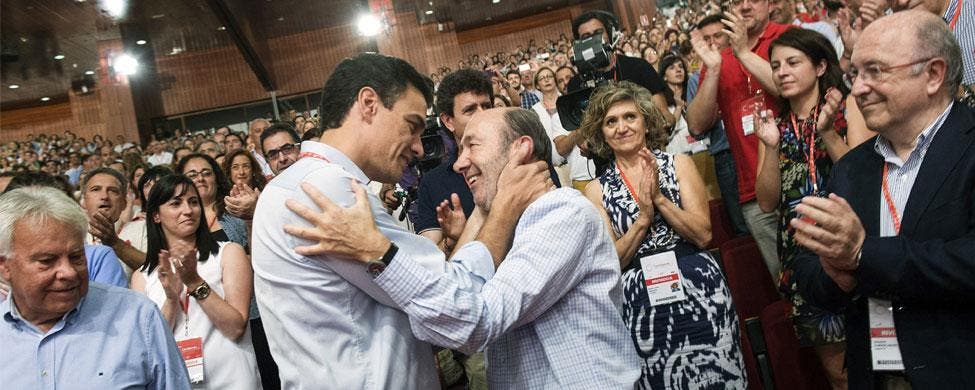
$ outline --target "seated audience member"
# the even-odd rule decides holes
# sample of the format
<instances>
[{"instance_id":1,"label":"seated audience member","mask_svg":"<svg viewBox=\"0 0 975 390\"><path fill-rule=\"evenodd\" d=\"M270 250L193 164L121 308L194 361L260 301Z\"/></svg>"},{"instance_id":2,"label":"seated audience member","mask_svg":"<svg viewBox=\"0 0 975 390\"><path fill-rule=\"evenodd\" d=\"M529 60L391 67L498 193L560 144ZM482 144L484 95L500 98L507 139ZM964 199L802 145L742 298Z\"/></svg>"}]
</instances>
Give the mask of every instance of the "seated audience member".
<instances>
[{"instance_id":1,"label":"seated audience member","mask_svg":"<svg viewBox=\"0 0 975 390\"><path fill-rule=\"evenodd\" d=\"M806 196L825 196L833 165L857 142L873 135L865 129L853 98L846 99L849 89L844 82L837 57L828 40L813 30L789 29L770 44L771 66L782 98L783 106L776 125L771 111L766 112L766 119L758 130L759 143L756 194L759 205L764 212L776 211L779 215L778 252L782 271L777 285L793 306L792 318L801 344L815 348L834 388L845 388L844 352L845 322L842 316L811 305L798 293L792 265L798 249L788 222L797 217L795 206ZM847 120L849 116L860 120Z\"/></svg>"},{"instance_id":2,"label":"seated audience member","mask_svg":"<svg viewBox=\"0 0 975 390\"><path fill-rule=\"evenodd\" d=\"M298 247L299 253L333 255L370 264L373 280L410 318L412 333L422 340L467 353L486 351L489 387L501 389L572 388L632 388L639 377L639 362L618 311L620 296L619 265L611 237L606 232L597 210L577 190L556 188L550 179L539 185L551 157L551 143L536 115L525 109L509 108L485 111L474 116L462 139L462 152L454 166L470 184L478 210L472 220L475 228L463 233L477 239L461 246L450 263L463 265L468 272L442 273L428 270L414 260L420 253L402 252L367 217L372 211L361 187L354 187L356 202L350 210L341 208L310 186L304 188L325 212L323 216L301 205L291 208L308 220L317 222L314 228L285 228L314 246ZM515 226L515 234L493 235L476 228L481 217L488 223L502 219ZM515 186L506 175L521 176L523 168L536 174ZM512 207L511 191L526 199L528 207ZM463 212L456 209L450 219L464 220Z\"/></svg>"},{"instance_id":3,"label":"seated audience member","mask_svg":"<svg viewBox=\"0 0 975 390\"><path fill-rule=\"evenodd\" d=\"M294 128L285 123L277 123L265 129L260 136L261 149L264 157L275 176L279 174L298 160L301 140Z\"/></svg>"},{"instance_id":4,"label":"seated audience member","mask_svg":"<svg viewBox=\"0 0 975 390\"><path fill-rule=\"evenodd\" d=\"M186 368L168 326L152 303L143 297L125 289L89 282L83 246L88 226L87 216L77 203L58 189L47 187L27 187L0 194L0 274L10 285L9 297L0 302L0 342L7 357L0 372L0 380L5 388L18 389L63 388L97 388L190 389Z\"/></svg>"},{"instance_id":5,"label":"seated audience member","mask_svg":"<svg viewBox=\"0 0 975 390\"><path fill-rule=\"evenodd\" d=\"M238 133L234 132L229 134L225 137L223 145L226 152L228 154L235 150L242 149L246 146L243 137Z\"/></svg>"},{"instance_id":6,"label":"seated audience member","mask_svg":"<svg viewBox=\"0 0 975 390\"><path fill-rule=\"evenodd\" d=\"M853 149L833 166L826 197L806 196L794 211L803 217L790 220L796 242L804 248L793 262L799 293L812 304L846 315L846 362L850 389L975 388L969 356L975 340L971 325L975 320L974 285L970 276L975 268L972 201L975 190L975 150L972 142L975 110L954 100L962 79L962 62L959 46L943 19L923 11L904 11L885 16L865 27L855 45L848 80L853 82L851 90L869 128L879 135Z\"/></svg>"},{"instance_id":7,"label":"seated audience member","mask_svg":"<svg viewBox=\"0 0 975 390\"><path fill-rule=\"evenodd\" d=\"M89 280L109 285L119 286L124 288L128 287L128 279L120 260L111 248L103 245L93 244L85 244L85 251ZM34 171L36 172L24 172L16 175L7 187L7 192L20 188L31 187L46 187L61 190L66 195L71 196L71 188L64 178Z\"/></svg>"},{"instance_id":8,"label":"seated audience member","mask_svg":"<svg viewBox=\"0 0 975 390\"><path fill-rule=\"evenodd\" d=\"M614 240L622 275L623 293L622 315L641 360L640 387L668 389L679 383L691 387L704 386L717 380L731 388L745 388L747 383L739 344L740 330L730 293L718 263L705 249L711 238L709 210L703 181L689 156L669 154L662 150L667 141L667 124L646 88L624 81L599 88L592 97L579 130L595 155L608 159L611 165L597 180L586 185L585 194L600 211L606 229ZM683 288L681 296L656 295L660 300L651 299L649 283L658 276L667 275L664 268L679 274L677 290Z\"/></svg>"},{"instance_id":9,"label":"seated audience member","mask_svg":"<svg viewBox=\"0 0 975 390\"><path fill-rule=\"evenodd\" d=\"M247 249L248 246L248 224L243 220L226 212L225 198L229 195L232 188L224 172L212 157L204 154L192 154L181 159L175 172L191 179L196 186L206 217L206 225L217 241L232 241Z\"/></svg>"},{"instance_id":10,"label":"seated audience member","mask_svg":"<svg viewBox=\"0 0 975 390\"><path fill-rule=\"evenodd\" d=\"M561 94L565 94L571 91L567 91L569 79L570 81L577 73L573 67L566 65L559 67L556 71L556 81L558 89Z\"/></svg>"},{"instance_id":11,"label":"seated audience member","mask_svg":"<svg viewBox=\"0 0 975 390\"><path fill-rule=\"evenodd\" d=\"M251 300L253 272L243 247L235 243L216 240L207 227L207 215L194 182L182 175L171 175L159 179L149 193L146 206L148 239L147 259L144 266L132 275L132 289L145 294L158 306L178 342L197 346L202 349L204 363L201 371L190 370L190 380L199 387L210 389L261 389L261 385L248 322L248 307Z\"/></svg>"},{"instance_id":12,"label":"seated audience member","mask_svg":"<svg viewBox=\"0 0 975 390\"><path fill-rule=\"evenodd\" d=\"M257 118L250 122L248 129L248 138L246 141L246 146L258 162L262 172L267 179L273 178L274 174L264 156L261 141L261 136L265 129L271 126L271 122L263 118Z\"/></svg>"},{"instance_id":13,"label":"seated audience member","mask_svg":"<svg viewBox=\"0 0 975 390\"><path fill-rule=\"evenodd\" d=\"M239 149L229 153L222 165L223 171L229 175L232 187L228 195L224 198L227 212L245 220L251 220L260 192L266 184L266 178L257 170L258 165L256 160L244 150Z\"/></svg>"},{"instance_id":14,"label":"seated audience member","mask_svg":"<svg viewBox=\"0 0 975 390\"><path fill-rule=\"evenodd\" d=\"M216 141L210 140L206 140L198 145L194 152L208 155L212 158L216 159L223 154L223 150Z\"/></svg>"}]
</instances>

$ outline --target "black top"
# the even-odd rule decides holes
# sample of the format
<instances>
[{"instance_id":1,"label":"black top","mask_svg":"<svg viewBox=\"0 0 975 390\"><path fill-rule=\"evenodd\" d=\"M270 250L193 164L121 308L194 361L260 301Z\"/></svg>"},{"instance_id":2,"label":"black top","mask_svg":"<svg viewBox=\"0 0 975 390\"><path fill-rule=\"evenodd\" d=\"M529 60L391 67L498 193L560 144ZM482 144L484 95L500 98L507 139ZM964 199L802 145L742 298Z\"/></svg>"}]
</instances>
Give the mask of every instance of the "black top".
<instances>
[{"instance_id":1,"label":"black top","mask_svg":"<svg viewBox=\"0 0 975 390\"><path fill-rule=\"evenodd\" d=\"M638 58L616 55L616 65L607 72L599 72L606 80L625 81L633 82L648 89L653 94L661 93L665 91L666 86L664 81L651 65L642 58ZM567 89L569 92L578 90L582 84L581 76L576 74L569 82Z\"/></svg>"},{"instance_id":2,"label":"black top","mask_svg":"<svg viewBox=\"0 0 975 390\"><path fill-rule=\"evenodd\" d=\"M463 176L452 169L457 157L456 155L450 155L448 159L424 175L420 180L417 193L417 218L413 220L414 232L419 233L425 230L434 229L439 229L441 225L437 222L436 207L444 200L449 200L452 193L458 194L465 216L469 218L475 207L472 194ZM557 174L553 167L549 165L550 176L556 187L561 187Z\"/></svg>"}]
</instances>

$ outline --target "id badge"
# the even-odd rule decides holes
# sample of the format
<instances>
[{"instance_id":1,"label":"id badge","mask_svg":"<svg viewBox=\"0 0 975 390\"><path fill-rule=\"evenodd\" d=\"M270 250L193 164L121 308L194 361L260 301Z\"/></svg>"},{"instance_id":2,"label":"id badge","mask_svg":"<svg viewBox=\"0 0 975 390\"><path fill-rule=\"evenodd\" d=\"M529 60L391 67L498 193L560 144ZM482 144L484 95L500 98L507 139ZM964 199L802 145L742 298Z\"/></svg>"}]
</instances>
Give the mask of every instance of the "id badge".
<instances>
[{"instance_id":1,"label":"id badge","mask_svg":"<svg viewBox=\"0 0 975 390\"><path fill-rule=\"evenodd\" d=\"M709 139L705 138L700 140L698 140L692 136L688 135L686 139L690 147L690 153L693 154L705 151L707 150L710 144Z\"/></svg>"},{"instance_id":2,"label":"id badge","mask_svg":"<svg viewBox=\"0 0 975 390\"><path fill-rule=\"evenodd\" d=\"M184 360L189 376L190 382L194 384L203 383L204 379L203 356L203 346L201 337L196 337L177 341L177 345Z\"/></svg>"},{"instance_id":3,"label":"id badge","mask_svg":"<svg viewBox=\"0 0 975 390\"><path fill-rule=\"evenodd\" d=\"M892 312L891 301L869 298L868 301L872 363L873 369L879 371L904 370L902 358L898 343Z\"/></svg>"},{"instance_id":4,"label":"id badge","mask_svg":"<svg viewBox=\"0 0 975 390\"><path fill-rule=\"evenodd\" d=\"M748 136L755 133L756 119L755 114L765 110L765 103L762 95L758 95L743 101L740 110L740 114L743 132L744 136Z\"/></svg>"},{"instance_id":5,"label":"id badge","mask_svg":"<svg viewBox=\"0 0 975 390\"><path fill-rule=\"evenodd\" d=\"M678 269L676 254L673 250L662 253L641 258L640 261L644 276L647 289L647 293L652 306L664 304L668 304L685 300L686 296L682 283L683 279Z\"/></svg>"}]
</instances>

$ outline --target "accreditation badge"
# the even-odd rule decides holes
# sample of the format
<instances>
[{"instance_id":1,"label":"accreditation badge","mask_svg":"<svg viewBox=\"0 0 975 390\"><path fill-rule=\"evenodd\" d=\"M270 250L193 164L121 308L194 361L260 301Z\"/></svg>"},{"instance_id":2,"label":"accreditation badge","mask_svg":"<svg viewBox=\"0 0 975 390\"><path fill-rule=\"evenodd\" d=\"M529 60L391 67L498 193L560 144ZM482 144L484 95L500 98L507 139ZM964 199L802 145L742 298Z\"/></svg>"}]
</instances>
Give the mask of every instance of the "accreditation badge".
<instances>
[{"instance_id":1,"label":"accreditation badge","mask_svg":"<svg viewBox=\"0 0 975 390\"><path fill-rule=\"evenodd\" d=\"M762 113L765 109L765 103L762 95L757 95L743 101L740 107L740 115L743 133L744 136L748 136L754 134L756 129L756 113Z\"/></svg>"},{"instance_id":2,"label":"accreditation badge","mask_svg":"<svg viewBox=\"0 0 975 390\"><path fill-rule=\"evenodd\" d=\"M189 376L190 382L196 384L203 383L204 379L203 356L203 345L201 336L177 341L177 345L184 360Z\"/></svg>"},{"instance_id":3,"label":"accreditation badge","mask_svg":"<svg viewBox=\"0 0 975 390\"><path fill-rule=\"evenodd\" d=\"M668 304L685 300L686 296L683 285L683 279L678 268L676 254L673 250L666 252L641 258L640 261L644 277L650 304L653 306L664 304Z\"/></svg>"},{"instance_id":4,"label":"accreditation badge","mask_svg":"<svg viewBox=\"0 0 975 390\"><path fill-rule=\"evenodd\" d=\"M902 358L898 342L892 313L893 313L891 302L886 300L869 298L868 303L872 365L873 369L879 371L900 371L904 370Z\"/></svg>"}]
</instances>

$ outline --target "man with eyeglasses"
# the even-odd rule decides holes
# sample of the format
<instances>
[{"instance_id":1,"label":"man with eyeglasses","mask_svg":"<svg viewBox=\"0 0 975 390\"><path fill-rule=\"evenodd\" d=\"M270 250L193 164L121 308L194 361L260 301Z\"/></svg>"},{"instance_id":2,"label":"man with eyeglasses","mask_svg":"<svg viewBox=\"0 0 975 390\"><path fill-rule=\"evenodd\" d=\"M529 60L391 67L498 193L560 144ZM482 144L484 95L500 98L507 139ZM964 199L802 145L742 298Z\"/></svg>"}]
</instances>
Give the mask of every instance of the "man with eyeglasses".
<instances>
[{"instance_id":1,"label":"man with eyeglasses","mask_svg":"<svg viewBox=\"0 0 975 390\"><path fill-rule=\"evenodd\" d=\"M300 147L300 138L294 128L285 123L277 123L265 129L261 135L260 141L264 156L274 174L277 175L296 162L298 158Z\"/></svg>"},{"instance_id":2,"label":"man with eyeglasses","mask_svg":"<svg viewBox=\"0 0 975 390\"><path fill-rule=\"evenodd\" d=\"M721 32L729 37L729 47L720 50L717 40L706 41L701 33L694 33L691 41L706 67L702 68L697 94L689 106L685 116L690 134L698 135L709 131L718 120L722 121L737 172L738 199L747 228L757 243L772 280L779 280L780 265L777 250L778 218L775 212L764 213L757 204L755 192L758 158L758 139L755 134L756 112L764 106L777 114L778 92L768 60L770 43L791 26L770 22L769 0L732 0L732 7L722 21L725 27Z\"/></svg>"},{"instance_id":3,"label":"man with eyeglasses","mask_svg":"<svg viewBox=\"0 0 975 390\"><path fill-rule=\"evenodd\" d=\"M975 316L975 206L975 110L953 99L963 76L959 45L941 18L921 11L905 11L886 16L868 25L855 45L848 81L867 125L879 135L851 150L833 166L828 198L806 197L796 209L804 218L791 220L797 242L808 249L795 259L795 274L802 296L819 306L847 314L847 362L850 389L975 388L975 378L970 373L975 334L971 331Z\"/></svg>"}]
</instances>

